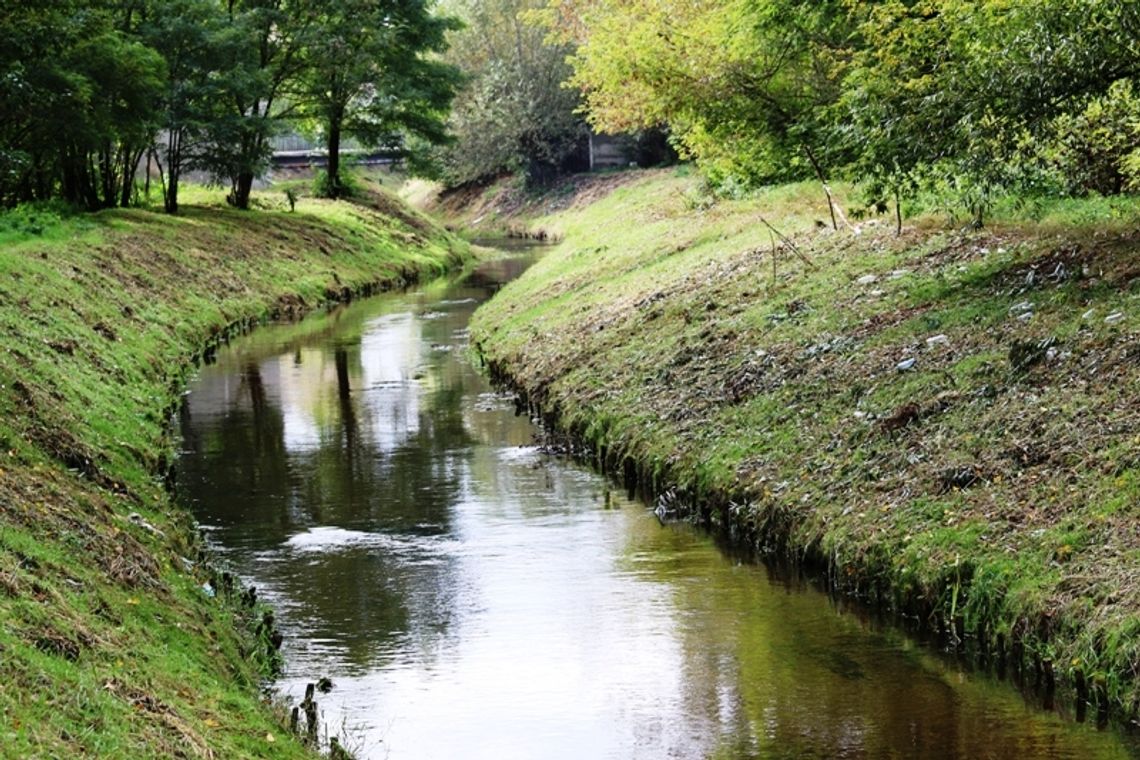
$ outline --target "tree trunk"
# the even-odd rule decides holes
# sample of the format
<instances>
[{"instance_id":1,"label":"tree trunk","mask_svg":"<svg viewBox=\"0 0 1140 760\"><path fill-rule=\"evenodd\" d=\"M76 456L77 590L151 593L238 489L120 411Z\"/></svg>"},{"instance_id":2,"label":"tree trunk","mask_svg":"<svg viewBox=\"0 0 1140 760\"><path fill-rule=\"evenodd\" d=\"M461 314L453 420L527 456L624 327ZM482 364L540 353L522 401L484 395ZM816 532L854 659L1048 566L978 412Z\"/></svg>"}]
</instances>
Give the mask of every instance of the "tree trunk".
<instances>
[{"instance_id":1,"label":"tree trunk","mask_svg":"<svg viewBox=\"0 0 1140 760\"><path fill-rule=\"evenodd\" d=\"M101 206L105 208L111 208L115 206L117 191L116 183L117 173L115 169L116 161L116 150L108 140L100 151L98 161L100 190L102 195Z\"/></svg>"},{"instance_id":2,"label":"tree trunk","mask_svg":"<svg viewBox=\"0 0 1140 760\"><path fill-rule=\"evenodd\" d=\"M252 171L243 171L233 180L232 191L233 205L240 210L248 210L252 189L252 185L255 179Z\"/></svg>"},{"instance_id":3,"label":"tree trunk","mask_svg":"<svg viewBox=\"0 0 1140 760\"><path fill-rule=\"evenodd\" d=\"M340 179L340 160L341 118L340 113L334 113L329 119L327 170L326 168L327 184L326 192L329 198L336 199L340 197L342 190Z\"/></svg>"},{"instance_id":4,"label":"tree trunk","mask_svg":"<svg viewBox=\"0 0 1140 760\"><path fill-rule=\"evenodd\" d=\"M355 469L355 449L357 444L358 434L354 408L352 404L347 352L342 349L337 349L334 355L334 359L338 385L338 396L344 430L345 452L346 465L351 474Z\"/></svg>"},{"instance_id":5,"label":"tree trunk","mask_svg":"<svg viewBox=\"0 0 1140 760\"><path fill-rule=\"evenodd\" d=\"M170 214L176 214L178 210L178 194L181 165L181 136L178 129L170 130L168 138L167 151L167 181L164 194L164 207L166 212Z\"/></svg>"},{"instance_id":6,"label":"tree trunk","mask_svg":"<svg viewBox=\"0 0 1140 760\"><path fill-rule=\"evenodd\" d=\"M226 200L239 210L249 210L253 182L256 178L255 167L259 163L258 159L265 144L265 137L259 132L251 132L247 125L240 139L239 146L239 159L237 164L236 173L231 176L231 191ZM243 118L247 118L247 110L239 105L238 110ZM251 114L261 118L257 105L252 108Z\"/></svg>"},{"instance_id":7,"label":"tree trunk","mask_svg":"<svg viewBox=\"0 0 1140 760\"><path fill-rule=\"evenodd\" d=\"M122 175L121 202L121 206L125 208L129 206L135 191L135 181L137 173L137 169L143 153L143 149L136 149L130 148L125 150L124 162Z\"/></svg>"},{"instance_id":8,"label":"tree trunk","mask_svg":"<svg viewBox=\"0 0 1140 760\"><path fill-rule=\"evenodd\" d=\"M135 170L138 158L132 146L123 146L120 151L121 162L116 168L120 178L119 190L117 204L124 209L129 206L133 189Z\"/></svg>"},{"instance_id":9,"label":"tree trunk","mask_svg":"<svg viewBox=\"0 0 1140 760\"><path fill-rule=\"evenodd\" d=\"M169 176L166 196L165 201L165 211L172 215L178 213L178 200L179 178L175 172L171 171Z\"/></svg>"},{"instance_id":10,"label":"tree trunk","mask_svg":"<svg viewBox=\"0 0 1140 760\"><path fill-rule=\"evenodd\" d=\"M83 189L86 206L89 210L94 211L100 209L100 202L96 180L97 173L94 158L91 154L87 154L86 158L82 159L84 167Z\"/></svg>"}]
</instances>

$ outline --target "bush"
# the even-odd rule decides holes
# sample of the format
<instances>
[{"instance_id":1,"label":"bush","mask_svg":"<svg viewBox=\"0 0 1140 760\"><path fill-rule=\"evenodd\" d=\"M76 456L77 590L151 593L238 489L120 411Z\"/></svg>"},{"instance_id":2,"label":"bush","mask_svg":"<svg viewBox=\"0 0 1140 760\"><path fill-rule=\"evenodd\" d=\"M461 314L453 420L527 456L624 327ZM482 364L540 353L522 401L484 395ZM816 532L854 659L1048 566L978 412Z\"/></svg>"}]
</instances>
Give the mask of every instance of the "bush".
<instances>
[{"instance_id":1,"label":"bush","mask_svg":"<svg viewBox=\"0 0 1140 760\"><path fill-rule=\"evenodd\" d=\"M339 178L340 185L339 192L334 195L339 198L347 198L360 197L363 192L363 185L359 177L352 171L342 165ZM318 197L333 197L334 194L330 192L328 172L320 169L316 174L313 181L313 192Z\"/></svg>"},{"instance_id":2,"label":"bush","mask_svg":"<svg viewBox=\"0 0 1140 760\"><path fill-rule=\"evenodd\" d=\"M65 222L75 215L74 209L67 204L60 201L52 201L23 204L0 212L0 242L12 243L33 238L50 237L65 226Z\"/></svg>"},{"instance_id":3,"label":"bush","mask_svg":"<svg viewBox=\"0 0 1140 760\"><path fill-rule=\"evenodd\" d=\"M1140 99L1129 80L1119 80L1111 85L1104 95L1091 99L1083 109L1057 117L1053 123L1053 139L1044 149L1065 179L1069 192L1078 196L1094 192L1103 195L1117 195L1132 189L1140 189Z\"/></svg>"}]
</instances>

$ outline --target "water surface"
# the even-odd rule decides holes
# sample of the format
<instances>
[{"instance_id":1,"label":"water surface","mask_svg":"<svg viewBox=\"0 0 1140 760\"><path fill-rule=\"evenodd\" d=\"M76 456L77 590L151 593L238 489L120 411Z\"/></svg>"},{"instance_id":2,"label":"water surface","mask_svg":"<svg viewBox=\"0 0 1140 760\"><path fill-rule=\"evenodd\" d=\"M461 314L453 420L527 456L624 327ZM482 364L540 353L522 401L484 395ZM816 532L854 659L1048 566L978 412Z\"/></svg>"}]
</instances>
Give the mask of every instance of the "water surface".
<instances>
[{"instance_id":1,"label":"water surface","mask_svg":"<svg viewBox=\"0 0 1140 760\"><path fill-rule=\"evenodd\" d=\"M684 526L661 526L645 506L612 490L603 477L540 452L530 420L515 416L513 400L490 389L465 355L467 321L475 306L525 266L525 258L490 263L462 280L368 300L295 325L262 329L223 352L195 383L182 415L181 493L228 563L275 605L286 637L284 691L298 699L306 683L327 675L336 686L319 700L326 721L360 757L409 758L1119 758L1138 756L1131 739L1040 710L1007 684L963 669L894 629L840 611L825 595L722 553L709 539Z\"/></svg>"}]
</instances>

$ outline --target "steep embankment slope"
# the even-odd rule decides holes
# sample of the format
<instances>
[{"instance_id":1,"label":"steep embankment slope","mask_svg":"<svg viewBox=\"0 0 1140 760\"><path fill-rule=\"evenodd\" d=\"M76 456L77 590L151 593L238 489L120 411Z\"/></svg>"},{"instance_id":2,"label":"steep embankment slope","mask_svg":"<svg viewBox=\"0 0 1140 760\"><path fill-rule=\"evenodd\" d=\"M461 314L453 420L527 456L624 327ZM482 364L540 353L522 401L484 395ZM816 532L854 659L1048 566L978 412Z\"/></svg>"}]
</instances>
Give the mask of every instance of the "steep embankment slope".
<instances>
[{"instance_id":1,"label":"steep embankment slope","mask_svg":"<svg viewBox=\"0 0 1140 760\"><path fill-rule=\"evenodd\" d=\"M810 559L827 570L835 586L920 615L930 626L978 641L981 651L1035 667L1045 683L1056 678L1135 713L1140 684L1140 411L1135 394L1140 385L1140 233L1135 214L1107 215L1079 224L995 224L989 230L963 232L931 219L896 239L890 222L866 223L856 233L818 229L817 187L789 185L741 202L703 203L693 181L662 172L646 174L602 199L533 222L566 241L476 314L472 341L497 375L517 385L560 426L589 444L606 466L654 486L668 511L692 505L701 517L767 550ZM793 237L796 252L774 240L763 220Z\"/></svg>"},{"instance_id":2,"label":"steep embankment slope","mask_svg":"<svg viewBox=\"0 0 1140 760\"><path fill-rule=\"evenodd\" d=\"M203 563L189 517L174 507L162 483L171 455L166 423L192 361L208 345L274 314L297 313L316 304L454 268L468 256L468 248L384 193L374 192L365 204L301 201L295 214L280 211L238 212L219 207L192 207L176 218L139 211L117 211L79 219L31 223L40 235L8 234L0 253L0 624L0 756L196 757L305 756L309 752L282 731L258 695L258 683L273 653L271 629ZM216 598L200 587L207 582L219 587Z\"/></svg>"}]
</instances>

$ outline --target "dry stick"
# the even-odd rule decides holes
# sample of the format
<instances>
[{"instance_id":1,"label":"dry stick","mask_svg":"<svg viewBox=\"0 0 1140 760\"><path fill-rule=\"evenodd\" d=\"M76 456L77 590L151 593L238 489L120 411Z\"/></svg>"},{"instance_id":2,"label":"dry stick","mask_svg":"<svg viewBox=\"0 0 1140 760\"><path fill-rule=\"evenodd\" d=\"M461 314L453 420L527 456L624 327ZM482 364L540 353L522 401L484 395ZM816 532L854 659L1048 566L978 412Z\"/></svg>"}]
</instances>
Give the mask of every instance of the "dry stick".
<instances>
[{"instance_id":1,"label":"dry stick","mask_svg":"<svg viewBox=\"0 0 1140 760\"><path fill-rule=\"evenodd\" d=\"M846 228L851 229L851 225L838 203L834 199L832 192L822 167L809 145L805 142L802 147L810 162L825 193L827 199L833 230L839 231L838 219Z\"/></svg>"},{"instance_id":2,"label":"dry stick","mask_svg":"<svg viewBox=\"0 0 1140 760\"><path fill-rule=\"evenodd\" d=\"M803 254L793 241L774 227L762 216L758 216L759 221L767 227L773 233L799 258L808 266L814 269L817 266Z\"/></svg>"},{"instance_id":3,"label":"dry stick","mask_svg":"<svg viewBox=\"0 0 1140 760\"><path fill-rule=\"evenodd\" d=\"M901 199L900 198L899 190L896 186L895 191L895 202L896 224L896 237L901 236L902 230Z\"/></svg>"},{"instance_id":4,"label":"dry stick","mask_svg":"<svg viewBox=\"0 0 1140 760\"><path fill-rule=\"evenodd\" d=\"M809 145L805 142L802 147L810 162L822 186L827 198L828 204L833 230L838 230L838 226L835 213L835 206L832 199L831 192L822 169Z\"/></svg>"},{"instance_id":5,"label":"dry stick","mask_svg":"<svg viewBox=\"0 0 1140 760\"><path fill-rule=\"evenodd\" d=\"M845 228L851 229L851 225L844 212L841 205L836 201L834 199L829 186L825 185L826 191L828 196L829 202L832 206L835 213L838 214L839 219Z\"/></svg>"},{"instance_id":6,"label":"dry stick","mask_svg":"<svg viewBox=\"0 0 1140 760\"><path fill-rule=\"evenodd\" d=\"M771 250L772 272L772 283L774 287L777 279L777 257L778 253L774 234L770 231Z\"/></svg>"}]
</instances>

